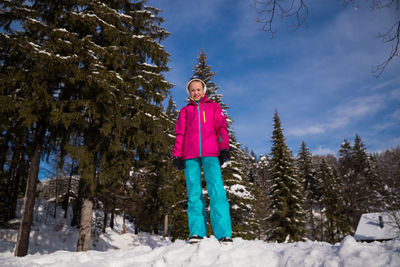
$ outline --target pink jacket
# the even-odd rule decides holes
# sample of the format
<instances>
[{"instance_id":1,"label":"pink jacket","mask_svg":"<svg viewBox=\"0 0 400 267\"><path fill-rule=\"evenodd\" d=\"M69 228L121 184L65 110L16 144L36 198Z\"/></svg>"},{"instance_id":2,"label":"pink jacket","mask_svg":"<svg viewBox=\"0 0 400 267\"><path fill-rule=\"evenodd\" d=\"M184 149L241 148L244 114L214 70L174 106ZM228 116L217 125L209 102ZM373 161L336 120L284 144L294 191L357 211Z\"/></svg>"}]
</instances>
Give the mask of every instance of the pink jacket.
<instances>
[{"instance_id":1,"label":"pink jacket","mask_svg":"<svg viewBox=\"0 0 400 267\"><path fill-rule=\"evenodd\" d=\"M173 149L173 156L177 156L183 159L188 159L200 157L217 157L221 149L229 149L229 136L227 130L227 126L226 119L219 104L210 100L205 96L201 99L199 104L191 100L189 104L180 111L176 126L175 132L176 138L175 145Z\"/></svg>"}]
</instances>

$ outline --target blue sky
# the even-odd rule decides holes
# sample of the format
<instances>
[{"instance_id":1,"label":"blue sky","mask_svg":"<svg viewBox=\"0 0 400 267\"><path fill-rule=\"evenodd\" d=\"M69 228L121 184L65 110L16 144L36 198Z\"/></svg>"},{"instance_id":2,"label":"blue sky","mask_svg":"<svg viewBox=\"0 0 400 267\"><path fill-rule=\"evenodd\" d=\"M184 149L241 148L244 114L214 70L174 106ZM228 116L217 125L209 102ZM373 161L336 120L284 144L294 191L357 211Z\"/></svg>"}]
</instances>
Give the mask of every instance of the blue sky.
<instances>
[{"instance_id":1,"label":"blue sky","mask_svg":"<svg viewBox=\"0 0 400 267\"><path fill-rule=\"evenodd\" d=\"M278 110L287 144L296 155L303 139L314 154L336 154L345 137L352 143L356 133L360 135L369 152L378 152L400 145L400 61L397 56L378 79L371 74L371 67L385 61L392 47L376 37L388 29L400 15L400 10L371 10L369 1L361 1L357 10L349 6L345 7L336 0L317 1L313 0L307 1L309 12L306 26L294 32L288 27L289 21L276 19L274 25L278 32L273 39L269 33L260 30L261 25L255 22L257 14L252 0L184 0L167 1L163 0L149 0L148 5L161 9L165 22L161 25L171 34L162 44L171 55L169 66L171 70L165 74L166 79L176 85L171 91L179 109L185 105L186 93L184 87L191 75L201 49L206 51L208 64L216 74L214 81L219 87L223 102L230 106L228 112L234 121L233 128L240 143L258 154L270 153L274 108Z\"/></svg>"}]
</instances>

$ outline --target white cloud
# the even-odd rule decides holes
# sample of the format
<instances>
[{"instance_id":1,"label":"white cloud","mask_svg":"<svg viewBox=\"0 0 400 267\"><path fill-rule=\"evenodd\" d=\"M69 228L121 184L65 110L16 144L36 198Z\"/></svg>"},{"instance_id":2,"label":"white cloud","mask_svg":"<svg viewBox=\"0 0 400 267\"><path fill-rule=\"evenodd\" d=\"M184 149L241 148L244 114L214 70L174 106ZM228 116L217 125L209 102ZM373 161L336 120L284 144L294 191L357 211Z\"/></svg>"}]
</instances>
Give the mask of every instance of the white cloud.
<instances>
[{"instance_id":1,"label":"white cloud","mask_svg":"<svg viewBox=\"0 0 400 267\"><path fill-rule=\"evenodd\" d=\"M398 109L394 111L391 116L392 118L393 119L397 121L399 124L400 120L400 109Z\"/></svg>"},{"instance_id":2,"label":"white cloud","mask_svg":"<svg viewBox=\"0 0 400 267\"><path fill-rule=\"evenodd\" d=\"M217 26L220 13L220 10L229 5L225 0L202 1L194 0L177 0L172 2L163 0L150 0L149 4L165 11L160 15L165 19L168 26L167 30L170 32L175 33L179 32L196 36L196 32L205 31L210 28Z\"/></svg>"},{"instance_id":3,"label":"white cloud","mask_svg":"<svg viewBox=\"0 0 400 267\"><path fill-rule=\"evenodd\" d=\"M359 97L348 102L343 105L336 107L335 113L335 117L332 121L339 121L333 124L334 127L339 127L346 124L350 122L351 119L356 118L364 117L364 116L376 113L379 109L383 107L384 102L385 98L385 94L376 94L371 96Z\"/></svg>"},{"instance_id":4,"label":"white cloud","mask_svg":"<svg viewBox=\"0 0 400 267\"><path fill-rule=\"evenodd\" d=\"M390 94L391 98L396 99L400 99L400 88L392 91L391 92Z\"/></svg>"},{"instance_id":5,"label":"white cloud","mask_svg":"<svg viewBox=\"0 0 400 267\"><path fill-rule=\"evenodd\" d=\"M374 95L356 98L334 108L329 114L333 114L333 117L326 119L326 123L317 123L316 125L312 125L303 127L295 127L288 130L288 135L298 136L302 136L316 134L322 134L329 130L332 130L342 128L346 126L354 120L359 120L376 113L384 106L385 95L383 94L379 95Z\"/></svg>"},{"instance_id":6,"label":"white cloud","mask_svg":"<svg viewBox=\"0 0 400 267\"><path fill-rule=\"evenodd\" d=\"M374 129L378 132L391 129L394 129L400 125L400 108L396 108L391 114L388 114L387 118L383 119L373 126L373 130Z\"/></svg>"},{"instance_id":7,"label":"white cloud","mask_svg":"<svg viewBox=\"0 0 400 267\"><path fill-rule=\"evenodd\" d=\"M321 146L318 146L318 148L314 150L312 150L312 154L315 155L326 155L330 154L332 155L336 155L336 151L332 150L332 149Z\"/></svg>"},{"instance_id":8,"label":"white cloud","mask_svg":"<svg viewBox=\"0 0 400 267\"><path fill-rule=\"evenodd\" d=\"M395 78L387 80L377 84L378 85L373 86L367 85L363 88L362 87L361 91L376 91L383 90L387 89L387 88L392 86L396 86L396 84L400 84L400 77L395 77Z\"/></svg>"},{"instance_id":9,"label":"white cloud","mask_svg":"<svg viewBox=\"0 0 400 267\"><path fill-rule=\"evenodd\" d=\"M325 132L326 130L326 126L324 125L315 125L304 128L296 128L289 130L289 135L300 136L310 135L315 134L321 134Z\"/></svg>"}]
</instances>

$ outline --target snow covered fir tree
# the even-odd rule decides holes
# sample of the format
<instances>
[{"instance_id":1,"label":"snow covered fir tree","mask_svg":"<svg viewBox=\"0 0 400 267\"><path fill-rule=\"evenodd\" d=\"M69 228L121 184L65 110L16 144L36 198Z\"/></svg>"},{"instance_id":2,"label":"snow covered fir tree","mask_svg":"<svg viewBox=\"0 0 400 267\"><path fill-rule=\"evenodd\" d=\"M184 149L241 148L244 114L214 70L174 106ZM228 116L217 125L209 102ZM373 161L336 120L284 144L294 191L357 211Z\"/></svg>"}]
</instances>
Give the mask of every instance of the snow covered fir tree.
<instances>
[{"instance_id":1,"label":"snow covered fir tree","mask_svg":"<svg viewBox=\"0 0 400 267\"><path fill-rule=\"evenodd\" d=\"M301 241L304 237L304 213L301 205L303 200L301 192L301 187L296 166L294 157L286 144L280 119L275 109L274 118L274 128L272 138L272 146L270 156L270 162L268 167L268 171L270 175L269 188L268 196L270 200L268 208L271 212L267 220L269 229L268 233L268 239L280 242L289 241Z\"/></svg>"},{"instance_id":2,"label":"snow covered fir tree","mask_svg":"<svg viewBox=\"0 0 400 267\"><path fill-rule=\"evenodd\" d=\"M304 141L302 141L300 150L297 157L296 164L298 172L298 177L300 184L300 189L304 200L302 203L302 207L304 211L305 215L305 237L312 240L317 240L316 232L317 234L316 226L317 228L316 220L315 211L318 206L319 195L319 191L321 187L317 175L314 165L312 161L312 154Z\"/></svg>"},{"instance_id":3,"label":"snow covered fir tree","mask_svg":"<svg viewBox=\"0 0 400 267\"><path fill-rule=\"evenodd\" d=\"M39 214L58 231L71 231L73 240L71 247L81 252L99 245L100 235L113 234L116 228L122 234L132 230L138 240L142 234L155 237L157 243L188 239L187 202L184 172L174 169L171 156L175 140L174 131L179 111L171 93L174 85L165 78L171 56L162 43L170 34L162 27L163 20L161 10L148 5L147 1L35 1L0 1L0 224L1 228L18 230L13 253L17 256L26 256L31 246L37 248L40 244L30 242L31 229L47 230L46 226L35 224L34 213ZM230 206L233 237L249 240L257 239L269 242L293 242L308 240L336 243L355 232L361 213L400 210L400 148L396 147L383 152L370 154L359 134L355 134L353 145L346 138L338 149L338 155L313 155L303 140L296 158L286 143L278 112L273 113L273 129L271 143L265 142L265 155L257 155L239 142L234 131L234 121L220 91L229 93L230 88L218 87L216 80L217 76L208 63L204 48L195 61L192 78L201 78L207 84L207 97L220 105L227 119L231 159L222 165L222 174ZM43 161L48 169L46 180L38 181L39 168L44 170Z\"/></svg>"},{"instance_id":4,"label":"snow covered fir tree","mask_svg":"<svg viewBox=\"0 0 400 267\"><path fill-rule=\"evenodd\" d=\"M130 178L131 168L144 170L152 174L154 154L149 152L166 134L159 130L157 119L162 112L162 103L172 85L164 79L162 73L168 70L167 63L170 56L159 43L169 35L160 25L162 19L156 16L159 10L145 5L143 1L83 1L61 2L46 1L14 2L2 1L1 25L5 32L1 34L2 107L8 106L7 110L2 110L2 121L6 122L10 118L16 118L3 126L2 132L9 136L18 134L17 138L28 148L24 151L30 165L28 173L24 210L16 250L18 256L26 255L28 246L40 157L51 152L47 148L52 147L70 155L77 163L81 180L80 197L82 201L78 250L87 250L89 246L93 203L104 188L126 193L125 184ZM79 142L69 143L70 137L76 137ZM12 140L6 141L11 144L16 143ZM168 149L167 145L158 149ZM11 133L14 128L19 131ZM16 166L24 166L18 162Z\"/></svg>"}]
</instances>

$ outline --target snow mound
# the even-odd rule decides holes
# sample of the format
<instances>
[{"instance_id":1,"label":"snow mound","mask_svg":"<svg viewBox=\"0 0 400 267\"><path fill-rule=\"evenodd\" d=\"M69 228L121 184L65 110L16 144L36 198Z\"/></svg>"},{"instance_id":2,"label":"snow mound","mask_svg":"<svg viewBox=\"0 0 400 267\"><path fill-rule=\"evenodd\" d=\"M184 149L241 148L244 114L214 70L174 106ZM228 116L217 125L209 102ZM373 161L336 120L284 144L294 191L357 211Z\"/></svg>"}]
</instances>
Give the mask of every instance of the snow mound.
<instances>
[{"instance_id":1,"label":"snow mound","mask_svg":"<svg viewBox=\"0 0 400 267\"><path fill-rule=\"evenodd\" d=\"M314 242L308 241L288 244L270 243L258 240L250 241L235 237L232 245L222 245L212 236L195 245L191 245L181 239L173 242L156 237L152 239L150 235L143 235L136 238L139 243L134 244L128 242L128 247L116 250L112 249L103 252L91 250L86 252L79 252L58 251L53 253L41 255L39 253L20 258L15 258L10 251L0 252L0 266L55 266L59 267L86 266L94 266L98 267L107 266L192 266L293 266L327 266L331 267L346 266L400 266L400 239L385 242L363 243L356 242L353 237L348 236L340 243L333 245L321 242ZM125 235L121 235L119 241L115 240L121 247Z\"/></svg>"},{"instance_id":2,"label":"snow mound","mask_svg":"<svg viewBox=\"0 0 400 267\"><path fill-rule=\"evenodd\" d=\"M182 240L171 241L160 236L147 233L134 234L134 225L126 220L126 233L123 233L123 221L121 216L116 216L115 220L114 229L107 228L106 233L95 234L92 238L90 250L86 252L75 252L78 234L78 229L69 226L72 212L64 219L62 209L58 210L56 216L52 216L55 205L49 202L39 199L35 208L34 221L32 229L28 256L16 258L13 254L18 231L14 229L0 229L0 267L26 266L33 267L37 266L72 267L76 266L87 267L119 266L117 267L152 266L158 267L167 266L259 266L284 266L305 267L323 266L327 267L352 266L368 267L373 266L400 266L400 237L390 241L366 243L357 242L353 237L348 236L340 243L333 245L322 242L270 243L259 240L249 241L236 237L232 245L221 245L214 236L203 239L199 244L191 245Z\"/></svg>"}]
</instances>

